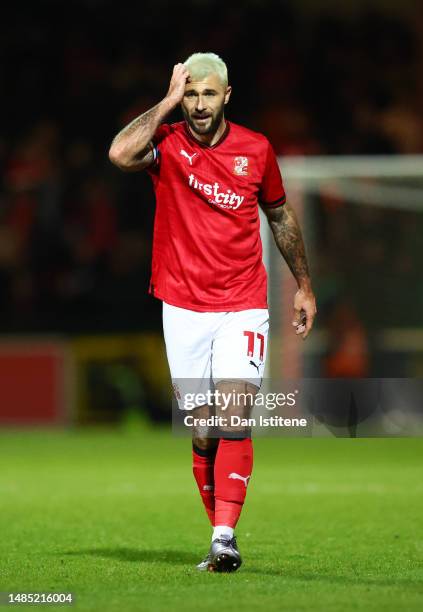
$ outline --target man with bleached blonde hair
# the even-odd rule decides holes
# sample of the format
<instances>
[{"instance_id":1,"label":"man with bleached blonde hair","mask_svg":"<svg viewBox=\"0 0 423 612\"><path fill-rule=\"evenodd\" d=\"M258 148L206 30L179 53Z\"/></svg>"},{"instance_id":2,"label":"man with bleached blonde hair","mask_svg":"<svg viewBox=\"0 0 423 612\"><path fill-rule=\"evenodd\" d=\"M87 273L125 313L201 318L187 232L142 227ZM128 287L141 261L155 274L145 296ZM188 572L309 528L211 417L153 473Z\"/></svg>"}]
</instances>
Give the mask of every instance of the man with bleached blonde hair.
<instances>
[{"instance_id":1,"label":"man with bleached blonde hair","mask_svg":"<svg viewBox=\"0 0 423 612\"><path fill-rule=\"evenodd\" d=\"M184 392L189 384L202 392L193 413L192 444L194 475L213 530L210 551L198 569L225 572L235 571L242 563L234 533L244 502L252 471L253 449L248 421L254 397L261 385L266 358L269 321L267 298L267 279L262 260L258 206L265 212L277 245L298 283L298 290L295 295L293 324L296 334L306 338L312 326L316 308L301 233L294 212L287 203L280 171L272 148L266 137L225 119L224 111L231 95L226 64L215 53L194 53L183 63L175 64L167 94L161 102L134 120L115 137L109 152L110 160L124 171L147 170L153 181L157 202L154 231L152 273L149 292L163 301L163 327L168 360L175 392L180 408L184 409ZM162 122L179 103L185 120L171 125ZM214 416L220 418L218 428L204 427ZM234 399L223 408L219 401L223 394ZM214 392L214 402L204 402Z\"/></svg>"}]
</instances>

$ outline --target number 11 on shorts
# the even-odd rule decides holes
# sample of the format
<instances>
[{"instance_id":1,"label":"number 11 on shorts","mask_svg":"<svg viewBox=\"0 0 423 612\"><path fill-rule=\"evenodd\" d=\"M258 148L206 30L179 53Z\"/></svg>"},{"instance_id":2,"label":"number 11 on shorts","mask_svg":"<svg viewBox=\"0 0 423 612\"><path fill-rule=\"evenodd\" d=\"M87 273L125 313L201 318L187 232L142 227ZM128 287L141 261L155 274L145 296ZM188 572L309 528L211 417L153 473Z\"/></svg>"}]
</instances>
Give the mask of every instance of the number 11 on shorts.
<instances>
[{"instance_id":1,"label":"number 11 on shorts","mask_svg":"<svg viewBox=\"0 0 423 612\"><path fill-rule=\"evenodd\" d=\"M260 361L263 361L264 351L264 335L251 331L244 331L243 334L248 338L247 351L247 357L254 357L255 341L256 336L259 343L259 357Z\"/></svg>"}]
</instances>

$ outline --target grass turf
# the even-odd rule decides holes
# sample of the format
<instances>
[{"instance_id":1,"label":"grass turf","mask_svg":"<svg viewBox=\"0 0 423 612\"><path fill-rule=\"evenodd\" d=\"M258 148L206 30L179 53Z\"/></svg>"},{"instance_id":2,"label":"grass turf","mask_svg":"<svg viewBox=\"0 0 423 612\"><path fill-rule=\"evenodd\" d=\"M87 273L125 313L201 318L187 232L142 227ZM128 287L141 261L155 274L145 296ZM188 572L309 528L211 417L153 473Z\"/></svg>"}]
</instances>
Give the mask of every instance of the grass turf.
<instances>
[{"instance_id":1,"label":"grass turf","mask_svg":"<svg viewBox=\"0 0 423 612\"><path fill-rule=\"evenodd\" d=\"M385 611L423 610L423 482L422 475L423 439L262 439L255 441L255 468L237 533L244 564L238 573L229 575L197 573L194 566L208 550L210 530L192 478L189 440L172 437L168 430L143 430L135 431L1 432L0 442L0 591L29 592L74 592L76 599L74 610L129 611L136 610L155 611L236 609L253 610ZM58 610L64 606L30 606Z\"/></svg>"}]
</instances>

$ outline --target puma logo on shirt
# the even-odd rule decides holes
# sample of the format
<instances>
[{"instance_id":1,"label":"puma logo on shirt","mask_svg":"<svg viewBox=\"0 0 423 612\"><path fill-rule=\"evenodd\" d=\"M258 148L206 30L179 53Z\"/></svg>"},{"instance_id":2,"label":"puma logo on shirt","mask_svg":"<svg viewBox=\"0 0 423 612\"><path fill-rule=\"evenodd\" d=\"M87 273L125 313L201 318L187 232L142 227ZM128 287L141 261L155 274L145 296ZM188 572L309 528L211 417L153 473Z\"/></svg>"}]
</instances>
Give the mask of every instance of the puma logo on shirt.
<instances>
[{"instance_id":1,"label":"puma logo on shirt","mask_svg":"<svg viewBox=\"0 0 423 612\"><path fill-rule=\"evenodd\" d=\"M188 159L190 167L191 165L192 167L192 162L193 158L198 154L196 153L191 154L193 155L189 155L185 150L181 149L180 152L180 154L184 157Z\"/></svg>"}]
</instances>

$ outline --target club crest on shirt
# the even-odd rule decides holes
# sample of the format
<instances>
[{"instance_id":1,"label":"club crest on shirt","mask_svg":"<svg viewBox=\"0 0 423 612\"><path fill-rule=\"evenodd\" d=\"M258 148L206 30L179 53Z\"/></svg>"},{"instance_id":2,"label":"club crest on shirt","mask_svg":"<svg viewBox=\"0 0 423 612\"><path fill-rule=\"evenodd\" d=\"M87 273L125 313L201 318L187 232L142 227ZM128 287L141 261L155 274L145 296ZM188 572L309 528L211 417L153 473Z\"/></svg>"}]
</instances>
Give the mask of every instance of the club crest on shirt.
<instances>
[{"instance_id":1,"label":"club crest on shirt","mask_svg":"<svg viewBox=\"0 0 423 612\"><path fill-rule=\"evenodd\" d=\"M233 171L235 175L242 176L247 176L248 174L248 164L249 162L248 157L242 156L238 156L234 158L234 162Z\"/></svg>"}]
</instances>

